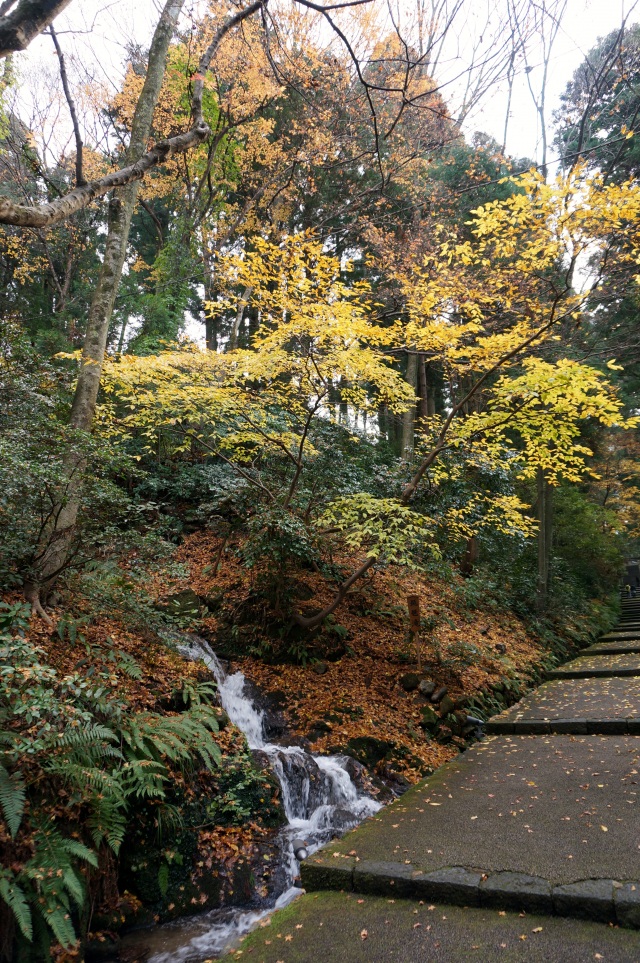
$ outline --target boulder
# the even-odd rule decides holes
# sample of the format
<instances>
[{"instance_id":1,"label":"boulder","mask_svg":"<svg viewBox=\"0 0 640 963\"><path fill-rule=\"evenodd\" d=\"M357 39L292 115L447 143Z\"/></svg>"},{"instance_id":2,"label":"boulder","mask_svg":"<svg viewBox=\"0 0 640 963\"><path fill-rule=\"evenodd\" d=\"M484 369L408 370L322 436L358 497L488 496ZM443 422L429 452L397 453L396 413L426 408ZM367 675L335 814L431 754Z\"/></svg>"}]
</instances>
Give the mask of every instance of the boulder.
<instances>
[{"instance_id":1,"label":"boulder","mask_svg":"<svg viewBox=\"0 0 640 963\"><path fill-rule=\"evenodd\" d=\"M428 679L424 679L420 681L418 686L418 690L420 694L426 697L431 697L436 689L436 683Z\"/></svg>"},{"instance_id":2,"label":"boulder","mask_svg":"<svg viewBox=\"0 0 640 963\"><path fill-rule=\"evenodd\" d=\"M435 691L431 696L430 701L435 704L440 702L446 695L448 690L447 690L446 686L442 686Z\"/></svg>"},{"instance_id":3,"label":"boulder","mask_svg":"<svg viewBox=\"0 0 640 963\"><path fill-rule=\"evenodd\" d=\"M368 793L371 789L371 785L364 765L351 756L340 756L340 763L348 774L356 787L361 794Z\"/></svg>"},{"instance_id":4,"label":"boulder","mask_svg":"<svg viewBox=\"0 0 640 963\"><path fill-rule=\"evenodd\" d=\"M420 724L423 728L431 730L436 729L440 722L440 718L435 709L432 706L428 705L423 707L422 712L422 720Z\"/></svg>"},{"instance_id":5,"label":"boulder","mask_svg":"<svg viewBox=\"0 0 640 963\"><path fill-rule=\"evenodd\" d=\"M443 698L439 701L438 708L441 716L447 715L453 711L455 707L455 703L450 696L445 694Z\"/></svg>"},{"instance_id":6,"label":"boulder","mask_svg":"<svg viewBox=\"0 0 640 963\"><path fill-rule=\"evenodd\" d=\"M400 676L399 683L402 689L407 692L415 691L419 687L421 680L419 675L413 671Z\"/></svg>"},{"instance_id":7,"label":"boulder","mask_svg":"<svg viewBox=\"0 0 640 963\"><path fill-rule=\"evenodd\" d=\"M160 599L156 605L157 609L173 617L195 619L200 615L201 607L201 602L199 597L191 588Z\"/></svg>"},{"instance_id":8,"label":"boulder","mask_svg":"<svg viewBox=\"0 0 640 963\"><path fill-rule=\"evenodd\" d=\"M337 808L332 812L331 819L331 826L333 838L340 837L357 825L359 821L357 816L345 809L341 808Z\"/></svg>"},{"instance_id":9,"label":"boulder","mask_svg":"<svg viewBox=\"0 0 640 963\"><path fill-rule=\"evenodd\" d=\"M369 736L363 736L350 739L344 747L344 752L354 758L368 768L372 768L389 754L394 747L393 743L388 741L382 740Z\"/></svg>"}]
</instances>

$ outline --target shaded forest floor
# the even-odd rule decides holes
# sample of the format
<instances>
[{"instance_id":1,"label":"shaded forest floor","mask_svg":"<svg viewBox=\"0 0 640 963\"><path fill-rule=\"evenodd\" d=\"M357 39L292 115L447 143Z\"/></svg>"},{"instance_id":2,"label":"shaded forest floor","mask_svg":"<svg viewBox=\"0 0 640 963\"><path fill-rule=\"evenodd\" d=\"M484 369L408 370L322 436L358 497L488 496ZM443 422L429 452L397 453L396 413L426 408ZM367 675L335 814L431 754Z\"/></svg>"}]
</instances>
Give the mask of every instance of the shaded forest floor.
<instances>
[{"instance_id":1,"label":"shaded forest floor","mask_svg":"<svg viewBox=\"0 0 640 963\"><path fill-rule=\"evenodd\" d=\"M392 566L363 581L319 632L304 636L280 631L264 586L273 586L273 571L243 565L236 546L207 531L198 531L185 538L169 564L147 567L132 551L119 565L126 593L129 577L143 587L144 606L135 617L103 602L97 611L90 595L82 595L82 577L51 614L57 626L53 630L38 618L31 621L29 639L43 649L43 659L62 676L74 673L108 676L108 685L135 712L179 713L184 710L188 686L209 679L209 669L183 658L160 634L163 623L170 633L190 631L207 639L214 651L244 673L272 716L279 718L282 744L297 743L317 754L345 752L364 764L385 799L453 758L479 732L469 733L467 715L486 718L516 701L576 644L557 638L555 653L514 615L473 594L463 579L420 576ZM159 894L155 863L123 885L113 865L97 891L92 931L98 940L130 923L147 924L225 904L246 902L255 893L267 895L269 854L278 826L279 787L269 772L246 775L253 765L242 735L222 714L218 737L223 763L217 772L175 776L174 791L181 806L220 799L228 789L236 801L250 782L252 788L241 806L190 830L198 836L196 848L165 893ZM332 586L319 573L309 570L297 572L290 601L304 612L330 601ZM419 595L422 616L421 671L417 673L417 652L409 637L407 595ZM139 670L133 675L124 668L123 656L134 660ZM429 690L445 688L447 696L434 703ZM580 625L568 626L573 640L580 634ZM352 559L334 560L346 569Z\"/></svg>"},{"instance_id":2,"label":"shaded forest floor","mask_svg":"<svg viewBox=\"0 0 640 963\"><path fill-rule=\"evenodd\" d=\"M224 550L221 539L208 531L187 536L176 557L189 571L188 577L154 587L158 598L189 589L216 611L204 613L196 629L266 694L284 715L290 735L317 753L350 750L354 740L375 739L392 747L388 758L376 762L376 773L411 783L444 763L464 747L464 741L445 725L436 734L423 726L426 706L431 702L415 687L406 692L407 676L417 671L417 652L409 637L407 595L419 595L423 629L420 650L422 669L418 677L433 680L437 688L445 686L455 708L486 716L517 700L558 659L514 614L481 605L484 600L465 598L465 580L457 576L449 585L441 578L421 576L393 566L368 578L348 597L323 631L297 644L305 665L278 658L279 639L269 638L261 589L269 573L244 567L231 545ZM332 598L332 587L318 572L299 572L293 590L299 608L325 605ZM377 761L362 750L357 744L354 753L364 763ZM353 559L337 559L347 569ZM574 638L581 627L572 626Z\"/></svg>"}]
</instances>

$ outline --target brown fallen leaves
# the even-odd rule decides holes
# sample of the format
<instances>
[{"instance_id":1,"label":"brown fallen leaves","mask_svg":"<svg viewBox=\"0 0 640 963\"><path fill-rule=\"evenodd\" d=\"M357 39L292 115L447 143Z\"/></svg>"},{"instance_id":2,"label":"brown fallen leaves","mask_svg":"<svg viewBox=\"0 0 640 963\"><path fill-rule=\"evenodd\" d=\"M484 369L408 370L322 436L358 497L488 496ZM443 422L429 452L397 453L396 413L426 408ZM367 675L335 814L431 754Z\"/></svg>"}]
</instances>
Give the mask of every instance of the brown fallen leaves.
<instances>
[{"instance_id":1,"label":"brown fallen leaves","mask_svg":"<svg viewBox=\"0 0 640 963\"><path fill-rule=\"evenodd\" d=\"M279 691L291 733L303 737L314 734L313 751L333 751L353 738L368 736L395 744L404 758L393 760L393 769L413 781L452 758L458 750L454 745L443 745L425 735L420 726L425 699L415 693L406 694L397 682L401 675L414 669L414 649L408 642L407 595L419 595L423 617L437 623L431 638L422 639L423 675L446 687L454 700L473 694L538 661L543 651L513 615L466 611L450 585L393 567L377 573L343 603L334 618L347 631L346 654L336 662L325 660L326 672L316 675L312 663L306 666L283 663L271 665L251 657L240 658L240 666L247 677L266 691ZM191 587L198 595L222 597L222 609L204 622L208 635L214 638L244 605L251 592L260 591L260 571L245 569L231 549L220 555L221 539L211 532L198 532L187 537L178 552L178 559L191 571L188 580L157 584L158 595ZM315 606L328 601L334 588L318 573L298 572L297 581L313 599L307 604ZM212 560L221 559L216 572L212 572ZM351 562L347 557L334 560L346 566ZM506 646L506 655L497 652L496 645Z\"/></svg>"}]
</instances>

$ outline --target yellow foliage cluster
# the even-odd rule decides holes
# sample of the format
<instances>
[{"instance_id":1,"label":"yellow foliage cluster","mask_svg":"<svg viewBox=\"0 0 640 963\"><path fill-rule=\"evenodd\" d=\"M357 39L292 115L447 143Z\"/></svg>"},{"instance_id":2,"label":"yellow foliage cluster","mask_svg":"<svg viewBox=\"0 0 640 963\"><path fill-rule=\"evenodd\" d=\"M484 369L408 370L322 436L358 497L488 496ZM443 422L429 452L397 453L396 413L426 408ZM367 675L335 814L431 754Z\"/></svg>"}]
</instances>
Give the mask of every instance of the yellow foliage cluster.
<instances>
[{"instance_id":1,"label":"yellow foliage cluster","mask_svg":"<svg viewBox=\"0 0 640 963\"><path fill-rule=\"evenodd\" d=\"M555 326L583 309L594 285L577 292L572 281L579 258L595 258L606 244L608 257L635 264L640 196L634 185L611 186L578 170L569 180L547 185L534 171L518 180L518 194L475 211L474 240L459 243L449 238L408 275L397 277L405 298L406 314L396 322L381 321L369 282L355 279L347 266L309 235L291 235L278 244L258 235L245 249L219 258L218 297L207 306L211 313L235 312L240 304L257 312L258 328L250 349L211 353L192 346L176 347L156 356L112 358L105 371L107 391L118 401L120 427L155 437L159 431L169 432L178 448L198 441L241 469L265 454L282 456L299 470L315 456L309 430L315 418L333 418L337 401L368 412L383 404L400 413L415 403L413 392L393 364L394 351L414 349L440 364L451 386L448 415L430 417L422 426L417 481L427 474L436 485L474 466L494 471L508 464L521 478L532 478L541 468L550 483L583 478L592 453L583 440L583 425L591 421L607 428L635 426L635 419L624 419L621 402L601 372L572 359L550 361L533 353L554 337ZM317 524L338 531L350 547L368 547L369 555L384 554L394 561L406 556L408 542L431 541L435 521L411 512L408 499L375 499L362 493L335 502ZM478 494L463 508L449 510L445 523L455 536L468 537L485 527L528 536L535 530L526 505L514 496ZM447 451L462 455L455 460L441 457Z\"/></svg>"}]
</instances>

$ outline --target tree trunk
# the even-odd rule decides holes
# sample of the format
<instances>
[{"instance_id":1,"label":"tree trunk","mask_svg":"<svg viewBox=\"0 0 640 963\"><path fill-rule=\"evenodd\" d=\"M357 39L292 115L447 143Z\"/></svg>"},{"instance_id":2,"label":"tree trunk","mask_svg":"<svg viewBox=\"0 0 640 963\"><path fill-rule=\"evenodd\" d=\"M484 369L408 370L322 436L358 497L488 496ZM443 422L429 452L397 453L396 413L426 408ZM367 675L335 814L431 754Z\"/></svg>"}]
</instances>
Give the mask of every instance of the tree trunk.
<instances>
[{"instance_id":1,"label":"tree trunk","mask_svg":"<svg viewBox=\"0 0 640 963\"><path fill-rule=\"evenodd\" d=\"M537 489L537 509L539 525L538 534L538 565L537 576L536 609L538 615L542 615L547 611L550 576L550 565L552 542L553 489L546 479L543 469L539 468L536 475Z\"/></svg>"},{"instance_id":2,"label":"tree trunk","mask_svg":"<svg viewBox=\"0 0 640 963\"><path fill-rule=\"evenodd\" d=\"M409 462L413 456L415 429L416 407L415 403L404 412L402 426L402 459ZM418 369L418 356L416 352L412 352L408 354L406 380L413 390L415 396L417 391Z\"/></svg>"},{"instance_id":3,"label":"tree trunk","mask_svg":"<svg viewBox=\"0 0 640 963\"><path fill-rule=\"evenodd\" d=\"M421 420L426 421L429 415L434 413L429 411L429 387L427 379L427 363L421 354L418 359L418 383L419 405L419 415ZM421 429L424 430L424 424Z\"/></svg>"},{"instance_id":4,"label":"tree trunk","mask_svg":"<svg viewBox=\"0 0 640 963\"><path fill-rule=\"evenodd\" d=\"M89 432L93 422L111 318L125 259L131 221L135 206L140 182L135 180L115 192L109 204L107 237L103 262L90 308L81 363L70 418L70 427L81 432ZM153 115L163 81L168 49L184 0L167 0L154 34L149 54L147 74L136 108L132 124L130 144L123 159L123 166L143 154L151 132ZM64 503L55 514L55 528L45 534L48 543L42 555L38 580L41 591L49 589L67 561L80 507L80 494L84 471L83 457L76 452L67 458Z\"/></svg>"}]
</instances>

